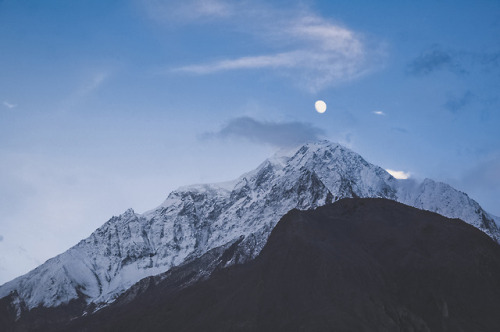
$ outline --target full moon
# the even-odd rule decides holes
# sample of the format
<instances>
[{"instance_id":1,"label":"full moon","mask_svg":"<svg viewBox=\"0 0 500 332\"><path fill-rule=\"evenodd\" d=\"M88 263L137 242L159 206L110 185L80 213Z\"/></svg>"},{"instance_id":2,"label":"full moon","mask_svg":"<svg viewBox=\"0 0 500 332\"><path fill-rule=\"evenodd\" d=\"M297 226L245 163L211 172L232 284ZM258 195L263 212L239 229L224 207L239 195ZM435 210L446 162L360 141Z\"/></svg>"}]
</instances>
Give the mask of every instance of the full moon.
<instances>
[{"instance_id":1,"label":"full moon","mask_svg":"<svg viewBox=\"0 0 500 332\"><path fill-rule=\"evenodd\" d=\"M327 107L326 103L324 101L320 100L319 100L315 102L315 108L318 113L324 113L326 111Z\"/></svg>"}]
</instances>

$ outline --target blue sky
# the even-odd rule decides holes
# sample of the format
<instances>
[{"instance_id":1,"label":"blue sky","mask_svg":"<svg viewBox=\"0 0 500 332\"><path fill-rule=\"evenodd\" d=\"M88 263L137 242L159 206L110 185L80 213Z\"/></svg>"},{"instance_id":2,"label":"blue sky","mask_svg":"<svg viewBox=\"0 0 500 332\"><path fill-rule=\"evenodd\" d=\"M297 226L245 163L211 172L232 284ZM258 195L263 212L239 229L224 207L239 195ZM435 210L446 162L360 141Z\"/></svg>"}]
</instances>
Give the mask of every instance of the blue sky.
<instances>
[{"instance_id":1,"label":"blue sky","mask_svg":"<svg viewBox=\"0 0 500 332\"><path fill-rule=\"evenodd\" d=\"M344 144L379 166L407 173L416 180L427 177L446 182L474 197L487 211L500 216L500 38L500 3L496 1L292 1L156 0L102 1L26 1L2 0L0 9L0 284L23 273L78 242L111 217L131 207L140 213L159 205L170 191L182 185L229 180L255 167L277 149L309 139L324 138ZM329 107L323 115L314 111L314 101L322 98Z\"/></svg>"}]
</instances>

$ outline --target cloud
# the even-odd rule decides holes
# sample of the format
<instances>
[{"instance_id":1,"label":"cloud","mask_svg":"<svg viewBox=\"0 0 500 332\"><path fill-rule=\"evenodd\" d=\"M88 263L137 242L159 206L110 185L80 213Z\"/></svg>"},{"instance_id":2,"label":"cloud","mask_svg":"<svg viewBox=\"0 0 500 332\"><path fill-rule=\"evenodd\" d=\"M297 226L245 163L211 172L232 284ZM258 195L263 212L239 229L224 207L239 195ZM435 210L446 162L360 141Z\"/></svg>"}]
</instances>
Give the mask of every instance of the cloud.
<instances>
[{"instance_id":1,"label":"cloud","mask_svg":"<svg viewBox=\"0 0 500 332\"><path fill-rule=\"evenodd\" d=\"M175 2L171 1L153 0L144 0L142 2L149 16L156 20L163 22L167 21L179 23L189 23L194 20L207 20L228 17L234 14L234 4L226 1L218 0L186 0Z\"/></svg>"},{"instance_id":2,"label":"cloud","mask_svg":"<svg viewBox=\"0 0 500 332\"><path fill-rule=\"evenodd\" d=\"M210 133L205 133L201 138L208 139L216 138L220 139L241 138L247 139L253 142L268 144L279 147L289 147L298 145L305 142L321 139L325 134L324 130L307 123L297 122L271 122L261 121L248 117L239 117L229 121L223 128L216 132Z\"/></svg>"},{"instance_id":3,"label":"cloud","mask_svg":"<svg viewBox=\"0 0 500 332\"><path fill-rule=\"evenodd\" d=\"M409 178L411 174L408 172L401 171L397 171L389 169L387 169L385 170L395 178L398 179L407 179Z\"/></svg>"},{"instance_id":4,"label":"cloud","mask_svg":"<svg viewBox=\"0 0 500 332\"><path fill-rule=\"evenodd\" d=\"M188 5L189 14L195 17L209 16L212 17L223 17L231 15L232 10L231 6L227 3L223 1L211 0L197 0L199 1L194 1L195 5ZM186 5L186 3L183 4Z\"/></svg>"},{"instance_id":5,"label":"cloud","mask_svg":"<svg viewBox=\"0 0 500 332\"><path fill-rule=\"evenodd\" d=\"M225 27L255 40L269 50L261 54L248 54L232 57L219 56L219 60L205 61L172 68L171 72L181 72L199 75L205 75L228 71L266 69L280 76L293 77L296 84L312 92L316 92L325 88L358 78L374 70L383 58L382 44L369 44L365 37L345 27L333 23L306 9L296 10L281 10L254 2L231 2L215 1L210 3L210 8L220 8L203 11L209 13L214 12L221 15L209 15L213 20L215 16L226 23ZM199 1L190 1L182 5L166 4L170 11L191 13L200 10L196 5ZM199 23L199 21L186 14L183 22Z\"/></svg>"},{"instance_id":6,"label":"cloud","mask_svg":"<svg viewBox=\"0 0 500 332\"><path fill-rule=\"evenodd\" d=\"M500 52L496 52L492 53L482 53L476 56L476 57L481 65L491 69L493 68L497 68L500 64Z\"/></svg>"},{"instance_id":7,"label":"cloud","mask_svg":"<svg viewBox=\"0 0 500 332\"><path fill-rule=\"evenodd\" d=\"M466 91L466 92L459 96L449 96L448 99L444 105L444 107L453 113L456 113L474 101L475 97L475 95L469 90Z\"/></svg>"},{"instance_id":8,"label":"cloud","mask_svg":"<svg viewBox=\"0 0 500 332\"><path fill-rule=\"evenodd\" d=\"M9 101L3 101L3 105L8 108L11 109L12 109L18 106L17 104L13 104L8 102Z\"/></svg>"},{"instance_id":9,"label":"cloud","mask_svg":"<svg viewBox=\"0 0 500 332\"><path fill-rule=\"evenodd\" d=\"M372 113L376 115L385 116L386 114L382 111L373 111Z\"/></svg>"},{"instance_id":10,"label":"cloud","mask_svg":"<svg viewBox=\"0 0 500 332\"><path fill-rule=\"evenodd\" d=\"M79 97L83 97L91 93L99 88L102 84L108 77L108 73L104 72L98 72L93 75L92 78L78 89L75 94Z\"/></svg>"},{"instance_id":11,"label":"cloud","mask_svg":"<svg viewBox=\"0 0 500 332\"><path fill-rule=\"evenodd\" d=\"M61 101L61 107L66 110L70 110L79 104L83 101L89 96L91 96L94 92L98 90L109 77L109 72L99 71L93 73L84 79L76 89L69 95Z\"/></svg>"},{"instance_id":12,"label":"cloud","mask_svg":"<svg viewBox=\"0 0 500 332\"><path fill-rule=\"evenodd\" d=\"M456 54L442 49L440 45L434 45L425 51L408 64L407 71L409 74L417 76L422 76L430 74L433 72L443 70L449 70L457 74L464 74L466 72L458 62Z\"/></svg>"},{"instance_id":13,"label":"cloud","mask_svg":"<svg viewBox=\"0 0 500 332\"><path fill-rule=\"evenodd\" d=\"M407 73L417 76L424 76L440 70L447 70L458 75L470 74L480 70L484 73L491 74L496 74L500 65L500 51L492 52L474 52L463 50L452 50L454 49L445 50L439 45L433 45L424 51L407 65Z\"/></svg>"},{"instance_id":14,"label":"cloud","mask_svg":"<svg viewBox=\"0 0 500 332\"><path fill-rule=\"evenodd\" d=\"M251 56L234 59L224 60L208 64L190 65L173 69L176 71L182 71L197 74L208 74L223 71L239 69L257 69L262 68L293 67L297 65L301 58L300 54L291 52L265 56Z\"/></svg>"},{"instance_id":15,"label":"cloud","mask_svg":"<svg viewBox=\"0 0 500 332\"><path fill-rule=\"evenodd\" d=\"M391 127L391 131L395 132L396 133L400 133L404 134L408 133L408 130L404 128L400 127Z\"/></svg>"}]
</instances>

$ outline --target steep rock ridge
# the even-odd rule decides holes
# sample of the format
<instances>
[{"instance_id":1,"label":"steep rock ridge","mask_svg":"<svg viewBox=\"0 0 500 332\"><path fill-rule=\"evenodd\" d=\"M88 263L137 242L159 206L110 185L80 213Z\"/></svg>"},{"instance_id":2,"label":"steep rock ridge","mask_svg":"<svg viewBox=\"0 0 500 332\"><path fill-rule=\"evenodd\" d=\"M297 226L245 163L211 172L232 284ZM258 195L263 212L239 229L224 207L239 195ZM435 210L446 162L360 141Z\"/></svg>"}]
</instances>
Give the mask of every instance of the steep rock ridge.
<instances>
[{"instance_id":1,"label":"steep rock ridge","mask_svg":"<svg viewBox=\"0 0 500 332\"><path fill-rule=\"evenodd\" d=\"M306 211L292 210L284 216L274 228L265 246L257 258L246 263L215 271L205 280L180 289L174 281L168 279L153 285L149 282L145 291L126 303L117 301L95 314L65 323L61 326L64 331L307 331L500 331L500 246L482 232L460 220L446 218L438 214L414 208L391 200L351 198Z\"/></svg>"},{"instance_id":2,"label":"steep rock ridge","mask_svg":"<svg viewBox=\"0 0 500 332\"><path fill-rule=\"evenodd\" d=\"M341 198L358 197L377 197L400 201L420 208L442 213L449 217L459 217L472 224L498 240L500 232L494 223L476 203L464 194L446 185L428 181L420 186L403 185L381 168L365 161L361 156L338 144L323 141L303 145L288 156L275 156L267 160L256 169L229 183L183 187L171 193L159 207L143 214L137 214L131 209L117 217L113 217L90 236L62 254L53 258L27 274L0 286L0 298L17 293L17 311L28 310L38 306L53 307L78 299L86 301L92 310L108 304L142 278L159 274L201 256L208 251L242 239L226 265L244 262L257 256L265 244L270 233L280 218L291 209L310 209L336 201Z\"/></svg>"}]
</instances>

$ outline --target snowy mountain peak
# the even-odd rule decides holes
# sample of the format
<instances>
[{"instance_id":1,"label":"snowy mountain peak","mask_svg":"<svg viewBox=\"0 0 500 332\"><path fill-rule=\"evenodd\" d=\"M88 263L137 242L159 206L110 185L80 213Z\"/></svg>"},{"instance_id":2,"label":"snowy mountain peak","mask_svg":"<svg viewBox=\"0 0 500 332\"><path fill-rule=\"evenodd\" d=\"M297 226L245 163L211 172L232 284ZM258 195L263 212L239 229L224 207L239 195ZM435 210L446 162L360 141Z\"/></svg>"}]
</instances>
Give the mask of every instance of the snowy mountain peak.
<instances>
[{"instance_id":1,"label":"snowy mountain peak","mask_svg":"<svg viewBox=\"0 0 500 332\"><path fill-rule=\"evenodd\" d=\"M271 231L282 216L292 209L310 209L347 197L378 197L396 200L418 208L434 211L449 217L460 218L482 230L495 239L500 239L500 233L496 225L477 203L464 194L447 185L429 180L419 183L397 180L381 168L369 163L356 153L338 144L325 141L307 143L285 153L280 152L265 161L255 169L232 181L219 184L206 184L182 187L170 193L167 198L160 206L143 214L137 214L131 209L116 217L112 218L87 238L60 255L48 261L29 273L0 286L0 299L16 291L17 301L16 308L26 310L42 305L47 307L56 306L78 299L99 307L109 303L142 278L159 274L202 255L213 249L236 245L226 264L234 264L254 258L264 246Z\"/></svg>"},{"instance_id":2,"label":"snowy mountain peak","mask_svg":"<svg viewBox=\"0 0 500 332\"><path fill-rule=\"evenodd\" d=\"M426 178L420 183L410 180L405 180L398 182L398 201L408 205L423 209L432 211L451 218L458 218L463 220L481 230L500 243L500 231L493 219L488 213L483 210L479 204L468 196L467 194L455 189L447 184Z\"/></svg>"}]
</instances>

